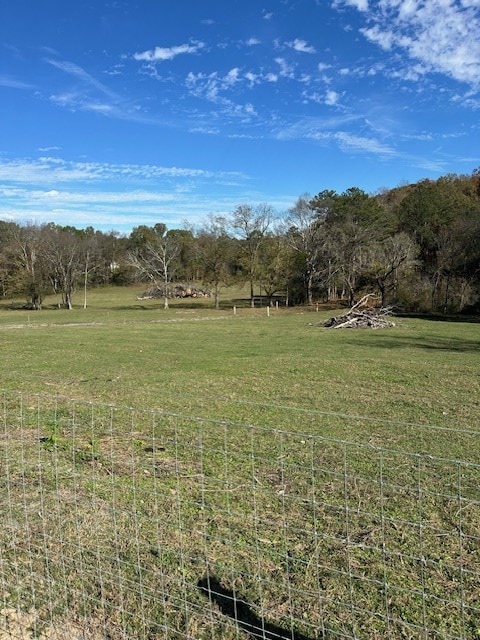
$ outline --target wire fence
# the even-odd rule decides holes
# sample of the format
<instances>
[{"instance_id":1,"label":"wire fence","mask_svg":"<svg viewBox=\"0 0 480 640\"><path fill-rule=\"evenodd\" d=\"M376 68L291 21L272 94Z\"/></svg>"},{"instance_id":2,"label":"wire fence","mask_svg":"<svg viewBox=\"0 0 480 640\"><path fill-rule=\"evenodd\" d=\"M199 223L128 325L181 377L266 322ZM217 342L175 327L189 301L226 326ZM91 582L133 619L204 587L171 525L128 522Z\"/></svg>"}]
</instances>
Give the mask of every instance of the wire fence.
<instances>
[{"instance_id":1,"label":"wire fence","mask_svg":"<svg viewBox=\"0 0 480 640\"><path fill-rule=\"evenodd\" d=\"M156 411L147 411L44 396L5 392L1 396L2 433L0 455L0 638L46 639L262 639L377 638L480 639L480 561L479 432L439 430L425 425L382 424L382 435L348 440L319 434L328 432L328 415L319 415L316 434L302 433L300 412L293 431ZM357 419L346 415L340 418L354 430Z\"/></svg>"}]
</instances>

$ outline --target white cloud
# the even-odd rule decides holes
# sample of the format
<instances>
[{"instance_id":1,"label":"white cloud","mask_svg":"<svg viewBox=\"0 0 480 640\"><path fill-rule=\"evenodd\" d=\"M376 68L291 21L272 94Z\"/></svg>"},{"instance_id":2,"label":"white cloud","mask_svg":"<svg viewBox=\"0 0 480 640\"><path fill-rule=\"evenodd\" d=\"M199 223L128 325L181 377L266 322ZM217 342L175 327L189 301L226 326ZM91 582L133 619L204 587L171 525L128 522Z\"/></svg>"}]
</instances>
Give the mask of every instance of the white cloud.
<instances>
[{"instance_id":1,"label":"white cloud","mask_svg":"<svg viewBox=\"0 0 480 640\"><path fill-rule=\"evenodd\" d=\"M317 92L309 93L303 91L302 96L305 98L304 103L311 101L329 106L334 106L338 104L341 94L338 93L332 90L328 90L325 94Z\"/></svg>"},{"instance_id":2,"label":"white cloud","mask_svg":"<svg viewBox=\"0 0 480 640\"><path fill-rule=\"evenodd\" d=\"M331 106L333 106L337 104L341 95L332 90L328 90L326 94L325 100L325 104Z\"/></svg>"},{"instance_id":3,"label":"white cloud","mask_svg":"<svg viewBox=\"0 0 480 640\"><path fill-rule=\"evenodd\" d=\"M185 85L192 95L198 98L205 99L219 106L223 115L229 117L237 118L242 117L247 117L247 119L256 114L254 107L250 104L240 104L236 103L229 98L225 96L225 92L231 91L233 87L243 81L252 84L252 75L249 73L242 77L239 68L234 68L222 77L218 72L213 72L209 74L189 72L185 80Z\"/></svg>"},{"instance_id":4,"label":"white cloud","mask_svg":"<svg viewBox=\"0 0 480 640\"><path fill-rule=\"evenodd\" d=\"M296 38L292 41L285 44L298 52L312 54L316 52L315 48L311 45L310 45L304 40Z\"/></svg>"},{"instance_id":5,"label":"white cloud","mask_svg":"<svg viewBox=\"0 0 480 640\"><path fill-rule=\"evenodd\" d=\"M378 0L375 5L371 4L368 14L369 25L360 30L367 39L387 51L403 51L414 61L420 65L413 79L417 79L426 72L441 73L455 80L466 83L478 89L480 85L480 16L478 11L480 0ZM355 7L360 11L365 12L368 6L361 0L342 1ZM339 6L338 0L334 6Z\"/></svg>"},{"instance_id":6,"label":"white cloud","mask_svg":"<svg viewBox=\"0 0 480 640\"><path fill-rule=\"evenodd\" d=\"M263 14L263 18L268 21L272 19L273 15L274 15L273 12L265 12L264 10Z\"/></svg>"},{"instance_id":7,"label":"white cloud","mask_svg":"<svg viewBox=\"0 0 480 640\"><path fill-rule=\"evenodd\" d=\"M395 42L396 38L395 33L387 31L383 31L381 27L377 25L370 28L365 28L360 30L363 35L372 42L379 45L382 49L386 50L390 50Z\"/></svg>"},{"instance_id":8,"label":"white cloud","mask_svg":"<svg viewBox=\"0 0 480 640\"><path fill-rule=\"evenodd\" d=\"M365 12L369 10L369 4L368 0L335 0L333 4L334 7L344 5L353 7L360 11Z\"/></svg>"},{"instance_id":9,"label":"white cloud","mask_svg":"<svg viewBox=\"0 0 480 640\"><path fill-rule=\"evenodd\" d=\"M260 40L254 37L251 37L244 43L248 46L254 46L260 44Z\"/></svg>"},{"instance_id":10,"label":"white cloud","mask_svg":"<svg viewBox=\"0 0 480 640\"><path fill-rule=\"evenodd\" d=\"M195 54L206 46L203 42L197 41L193 41L189 44L184 44L171 47L156 47L153 49L133 54L133 58L138 61L153 62L160 62L172 59L179 55L188 54Z\"/></svg>"},{"instance_id":11,"label":"white cloud","mask_svg":"<svg viewBox=\"0 0 480 640\"><path fill-rule=\"evenodd\" d=\"M315 102L319 104L324 104L324 96L317 92L311 93L303 92L302 95L304 98L304 103L309 103L307 102L311 101Z\"/></svg>"},{"instance_id":12,"label":"white cloud","mask_svg":"<svg viewBox=\"0 0 480 640\"><path fill-rule=\"evenodd\" d=\"M221 110L217 115L221 112L224 116L230 116L235 118L244 117L250 118L257 115L255 107L250 103L241 104L229 98L228 93L237 92L236 86L241 88L243 84L250 88L264 82L276 82L279 76L272 74L265 74L267 75L256 74L251 71L243 73L240 68L236 67L229 70L225 75L221 75L216 71L209 74L189 72L185 80L185 85L191 94L197 98L205 99L219 106Z\"/></svg>"},{"instance_id":13,"label":"white cloud","mask_svg":"<svg viewBox=\"0 0 480 640\"><path fill-rule=\"evenodd\" d=\"M417 12L419 8L419 4L417 0L404 0L399 6L399 18L404 21Z\"/></svg>"},{"instance_id":14,"label":"white cloud","mask_svg":"<svg viewBox=\"0 0 480 640\"><path fill-rule=\"evenodd\" d=\"M259 81L259 77L258 75L254 73L249 71L250 72L246 72L245 75L246 80L250 83L250 86L254 86L253 85L258 83Z\"/></svg>"},{"instance_id":15,"label":"white cloud","mask_svg":"<svg viewBox=\"0 0 480 640\"><path fill-rule=\"evenodd\" d=\"M285 59L277 57L274 61L279 65L280 69L280 73L279 71L280 76L285 77L292 79L294 78L294 70L293 66L288 63Z\"/></svg>"},{"instance_id":16,"label":"white cloud","mask_svg":"<svg viewBox=\"0 0 480 640\"><path fill-rule=\"evenodd\" d=\"M229 86L231 86L235 84L239 81L239 72L240 72L239 68L232 68L226 75L224 79L225 84Z\"/></svg>"}]
</instances>

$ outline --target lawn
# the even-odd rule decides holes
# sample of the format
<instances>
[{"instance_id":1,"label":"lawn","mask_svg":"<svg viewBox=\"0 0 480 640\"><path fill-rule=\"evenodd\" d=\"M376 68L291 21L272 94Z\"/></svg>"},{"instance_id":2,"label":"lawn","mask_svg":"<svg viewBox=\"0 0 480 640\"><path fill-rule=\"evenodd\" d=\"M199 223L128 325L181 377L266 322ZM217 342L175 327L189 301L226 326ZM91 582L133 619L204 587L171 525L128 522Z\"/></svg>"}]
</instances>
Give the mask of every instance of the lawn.
<instances>
[{"instance_id":1,"label":"lawn","mask_svg":"<svg viewBox=\"0 0 480 640\"><path fill-rule=\"evenodd\" d=\"M48 637L54 628L61 638L231 638L250 637L345 638L474 638L480 629L479 405L480 323L398 318L394 328L373 331L325 329L321 324L333 311L300 308L250 309L236 295L215 311L209 301L175 302L165 311L161 301L137 299L140 288L92 290L87 309L27 311L0 304L1 377L4 435L1 456L3 534L0 559L4 629L30 628L31 637ZM220 595L205 598L205 575ZM264 626L263 635L252 633L252 625ZM238 626L231 621L235 608Z\"/></svg>"}]
</instances>

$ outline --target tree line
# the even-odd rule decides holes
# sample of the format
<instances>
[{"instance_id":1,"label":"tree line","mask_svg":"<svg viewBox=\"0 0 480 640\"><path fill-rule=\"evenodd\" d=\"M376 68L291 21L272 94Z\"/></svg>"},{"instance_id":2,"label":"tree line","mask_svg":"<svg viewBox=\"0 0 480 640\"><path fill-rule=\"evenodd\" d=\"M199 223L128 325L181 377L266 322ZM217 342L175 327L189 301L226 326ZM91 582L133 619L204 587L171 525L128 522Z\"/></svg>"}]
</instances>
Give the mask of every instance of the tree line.
<instances>
[{"instance_id":1,"label":"tree line","mask_svg":"<svg viewBox=\"0 0 480 640\"><path fill-rule=\"evenodd\" d=\"M87 307L87 292L90 287L143 281L162 294L167 308L172 282L201 283L211 289L215 305L219 306L221 289L236 283L248 283L252 304L256 293L270 299L280 295L290 304L345 301L351 304L365 291L378 293L382 305L396 305L407 310L448 313L480 311L480 169L469 175L446 175L435 181L425 180L370 195L355 186L341 193L325 190L313 196L306 194L300 196L292 208L280 215L268 204L255 205L241 204L227 216L210 216L198 227L169 229L162 223L134 227L128 236L113 231L105 233L90 227L83 229L50 223L41 225L0 221L0 294L3 298L23 296L29 309L41 309L45 295L57 293L64 308L72 308L74 295L83 294L83 305Z\"/></svg>"}]
</instances>

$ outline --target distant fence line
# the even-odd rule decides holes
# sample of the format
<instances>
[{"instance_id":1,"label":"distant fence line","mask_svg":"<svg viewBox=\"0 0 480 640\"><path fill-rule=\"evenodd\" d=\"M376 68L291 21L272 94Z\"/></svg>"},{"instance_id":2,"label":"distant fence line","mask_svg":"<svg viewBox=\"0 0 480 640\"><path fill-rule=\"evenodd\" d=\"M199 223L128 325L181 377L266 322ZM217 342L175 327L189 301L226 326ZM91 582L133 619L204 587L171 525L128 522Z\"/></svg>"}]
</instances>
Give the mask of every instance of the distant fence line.
<instances>
[{"instance_id":1,"label":"distant fence line","mask_svg":"<svg viewBox=\"0 0 480 640\"><path fill-rule=\"evenodd\" d=\"M322 638L399 638L480 639L480 524L478 432L423 427L434 436L426 440L419 425L393 424L383 437L356 441L354 425L350 440L319 435L330 418L320 414L318 434L245 424L47 396L4 391L1 395L0 500L0 639L153 639L157 638L220 639L248 638L312 640ZM422 445L445 439L444 449L420 449ZM356 425L359 419L345 414L344 419Z\"/></svg>"}]
</instances>

